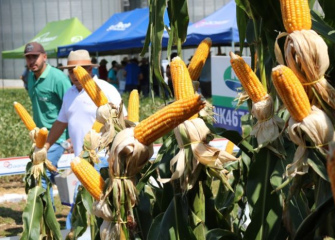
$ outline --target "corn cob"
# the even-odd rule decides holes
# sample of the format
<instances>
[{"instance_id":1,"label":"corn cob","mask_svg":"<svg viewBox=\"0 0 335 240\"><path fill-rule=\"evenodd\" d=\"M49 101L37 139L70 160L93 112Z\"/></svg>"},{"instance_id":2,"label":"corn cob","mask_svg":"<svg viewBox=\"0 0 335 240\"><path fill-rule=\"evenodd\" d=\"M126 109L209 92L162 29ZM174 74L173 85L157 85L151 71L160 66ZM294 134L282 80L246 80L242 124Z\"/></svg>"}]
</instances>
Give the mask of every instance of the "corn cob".
<instances>
[{"instance_id":1,"label":"corn cob","mask_svg":"<svg viewBox=\"0 0 335 240\"><path fill-rule=\"evenodd\" d=\"M96 131L98 134L100 132L102 127L103 127L103 124L96 120L93 124L92 129Z\"/></svg>"},{"instance_id":2,"label":"corn cob","mask_svg":"<svg viewBox=\"0 0 335 240\"><path fill-rule=\"evenodd\" d=\"M174 92L177 101L178 100L183 99L194 95L195 94L191 78L190 77L189 73L185 64L181 58L179 57L174 57L170 65L170 68L173 86Z\"/></svg>"},{"instance_id":3,"label":"corn cob","mask_svg":"<svg viewBox=\"0 0 335 240\"><path fill-rule=\"evenodd\" d=\"M99 107L108 103L108 100L106 96L90 75L83 67L79 66L78 66L73 69L73 70L76 77L87 93L93 101L97 107Z\"/></svg>"},{"instance_id":4,"label":"corn cob","mask_svg":"<svg viewBox=\"0 0 335 240\"><path fill-rule=\"evenodd\" d=\"M20 117L23 122L28 130L30 131L37 127L34 121L30 115L27 111L20 103L16 102L14 102L14 107L17 113Z\"/></svg>"},{"instance_id":5,"label":"corn cob","mask_svg":"<svg viewBox=\"0 0 335 240\"><path fill-rule=\"evenodd\" d=\"M210 52L210 49L212 45L212 42L210 38L205 38L199 45L196 50L192 58L188 67L188 69L191 79L194 81L198 80L200 76L202 69Z\"/></svg>"},{"instance_id":6,"label":"corn cob","mask_svg":"<svg viewBox=\"0 0 335 240\"><path fill-rule=\"evenodd\" d=\"M279 96L288 110L292 118L297 121L300 122L307 116L311 113L311 106L307 95L301 83L291 69L283 65L279 65L272 69L272 76L273 82Z\"/></svg>"},{"instance_id":7,"label":"corn cob","mask_svg":"<svg viewBox=\"0 0 335 240\"><path fill-rule=\"evenodd\" d=\"M267 94L263 86L259 80L257 76L247 63L245 62L243 58L237 55L232 52L229 53L231 59L230 62L233 69L235 73L239 79L244 89L247 93L252 101L256 103L262 100Z\"/></svg>"},{"instance_id":8,"label":"corn cob","mask_svg":"<svg viewBox=\"0 0 335 240\"><path fill-rule=\"evenodd\" d=\"M138 90L132 90L129 97L128 108L128 120L132 121L133 122L139 122L139 97Z\"/></svg>"},{"instance_id":9,"label":"corn cob","mask_svg":"<svg viewBox=\"0 0 335 240\"><path fill-rule=\"evenodd\" d=\"M193 115L201 110L205 106L205 102L201 100L200 95L195 95L187 98L178 100L158 111L154 114L147 118L141 121L134 129L134 137L140 142L145 145L149 145L162 136L172 130L181 123L188 119Z\"/></svg>"},{"instance_id":10,"label":"corn cob","mask_svg":"<svg viewBox=\"0 0 335 240\"><path fill-rule=\"evenodd\" d=\"M312 25L310 10L308 0L280 0L281 9L282 17L285 29L288 33L292 33L293 31L300 30L310 30Z\"/></svg>"},{"instance_id":11,"label":"corn cob","mask_svg":"<svg viewBox=\"0 0 335 240\"><path fill-rule=\"evenodd\" d=\"M103 194L104 186L105 188L105 183L103 179L95 168L87 161L78 157L76 157L71 163L71 168L74 173L85 188L94 198L94 199L99 200L101 195Z\"/></svg>"},{"instance_id":12,"label":"corn cob","mask_svg":"<svg viewBox=\"0 0 335 240\"><path fill-rule=\"evenodd\" d=\"M46 141L48 136L48 132L47 128L44 127L39 130L35 141L37 149L38 148L42 148L44 145Z\"/></svg>"}]
</instances>

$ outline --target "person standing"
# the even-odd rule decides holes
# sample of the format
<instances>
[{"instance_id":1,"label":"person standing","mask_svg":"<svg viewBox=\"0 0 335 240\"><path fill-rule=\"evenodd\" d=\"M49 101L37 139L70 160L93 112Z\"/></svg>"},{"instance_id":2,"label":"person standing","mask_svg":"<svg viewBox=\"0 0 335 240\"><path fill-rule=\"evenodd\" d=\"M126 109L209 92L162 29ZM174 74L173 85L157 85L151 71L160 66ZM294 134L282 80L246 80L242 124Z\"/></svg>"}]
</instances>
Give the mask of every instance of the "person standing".
<instances>
[{"instance_id":1,"label":"person standing","mask_svg":"<svg viewBox=\"0 0 335 240\"><path fill-rule=\"evenodd\" d=\"M95 75L99 78L99 71L97 61L98 60L94 57L92 57L91 61L94 66L92 70L92 77L96 76Z\"/></svg>"},{"instance_id":2,"label":"person standing","mask_svg":"<svg viewBox=\"0 0 335 240\"><path fill-rule=\"evenodd\" d=\"M150 82L149 75L149 66L147 58L142 58L140 67L142 75L142 79L140 81L140 86L139 93L142 93L144 97L148 97L149 95Z\"/></svg>"},{"instance_id":3,"label":"person standing","mask_svg":"<svg viewBox=\"0 0 335 240\"><path fill-rule=\"evenodd\" d=\"M125 68L126 84L126 92L130 92L135 89L138 89L139 83L139 82L143 77L140 68L138 64L138 60L136 58L132 58Z\"/></svg>"},{"instance_id":4,"label":"person standing","mask_svg":"<svg viewBox=\"0 0 335 240\"><path fill-rule=\"evenodd\" d=\"M63 98L65 93L71 86L67 76L63 72L47 63L47 55L42 45L36 42L31 42L25 45L24 54L27 66L30 70L27 81L28 94L32 102L33 118L36 124L36 126L40 128L45 127L50 130L58 115L63 103ZM61 143L67 140L67 131L64 131L53 143L48 150L47 157L52 163L56 167L61 156L65 150L62 146ZM47 170L47 176L53 183L55 174ZM45 179L42 179L42 186L46 188L47 184ZM53 192L51 187L50 189L50 195L53 202Z\"/></svg>"},{"instance_id":5,"label":"person standing","mask_svg":"<svg viewBox=\"0 0 335 240\"><path fill-rule=\"evenodd\" d=\"M100 65L98 69L99 71L99 78L103 80L107 81L108 75L107 65L108 61L106 59L102 59L99 64Z\"/></svg>"},{"instance_id":6,"label":"person standing","mask_svg":"<svg viewBox=\"0 0 335 240\"><path fill-rule=\"evenodd\" d=\"M116 65L118 65L117 61L113 60L115 61L112 61L112 65L109 71L108 72L108 76L107 81L111 84L117 89L119 88L117 79L116 75L118 70L118 66Z\"/></svg>"},{"instance_id":7,"label":"person standing","mask_svg":"<svg viewBox=\"0 0 335 240\"><path fill-rule=\"evenodd\" d=\"M119 84L119 90L120 94L123 94L125 90L126 82L125 71L125 67L127 64L127 62L123 60L122 62L121 60L121 64L120 68L117 73L116 77Z\"/></svg>"},{"instance_id":8,"label":"person standing","mask_svg":"<svg viewBox=\"0 0 335 240\"><path fill-rule=\"evenodd\" d=\"M84 140L85 135L89 132L96 118L97 107L93 101L83 88L73 72L74 67L80 65L90 74L92 74L92 70L96 65L91 62L88 51L84 50L77 50L75 51L71 51L68 57L68 61L66 66L63 66L64 69L68 69L69 75L73 85L65 94L63 103L57 119L53 125L50 131L45 146L47 150L49 148L68 126L69 133L75 156L79 156L83 148ZM115 87L105 81L101 80L94 76L94 80L105 94L109 102L119 106L122 100L120 95ZM100 157L101 164L94 166L98 171L103 167L108 167L107 157ZM67 229L71 228L70 220L71 218L71 214L69 214L67 220ZM123 104L123 110L124 116L128 116L126 109Z\"/></svg>"}]
</instances>

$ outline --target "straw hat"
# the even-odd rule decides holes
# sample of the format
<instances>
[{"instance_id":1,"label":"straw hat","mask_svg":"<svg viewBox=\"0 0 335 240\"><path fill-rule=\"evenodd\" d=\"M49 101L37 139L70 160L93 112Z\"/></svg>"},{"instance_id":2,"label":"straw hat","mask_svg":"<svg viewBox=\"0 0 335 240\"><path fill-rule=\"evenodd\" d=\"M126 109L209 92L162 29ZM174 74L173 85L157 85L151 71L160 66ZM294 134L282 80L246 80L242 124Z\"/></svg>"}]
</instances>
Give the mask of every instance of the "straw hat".
<instances>
[{"instance_id":1,"label":"straw hat","mask_svg":"<svg viewBox=\"0 0 335 240\"><path fill-rule=\"evenodd\" d=\"M66 69L73 68L79 65L82 66L98 66L98 64L93 64L91 61L91 59L88 51L86 50L78 50L74 51L71 51L68 57L68 61L66 66L59 67L62 69Z\"/></svg>"}]
</instances>

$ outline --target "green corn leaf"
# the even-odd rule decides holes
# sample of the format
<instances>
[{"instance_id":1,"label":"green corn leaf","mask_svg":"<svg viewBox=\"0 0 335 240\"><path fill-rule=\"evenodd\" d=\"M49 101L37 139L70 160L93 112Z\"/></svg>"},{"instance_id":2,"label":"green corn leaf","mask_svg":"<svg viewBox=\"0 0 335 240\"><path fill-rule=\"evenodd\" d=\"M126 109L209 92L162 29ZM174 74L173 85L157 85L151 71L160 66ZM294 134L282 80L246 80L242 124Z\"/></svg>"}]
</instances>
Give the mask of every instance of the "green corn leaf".
<instances>
[{"instance_id":1,"label":"green corn leaf","mask_svg":"<svg viewBox=\"0 0 335 240\"><path fill-rule=\"evenodd\" d=\"M27 201L27 204L24 209L22 217L23 223L23 231L21 239L28 240L35 240L40 238L41 230L40 225L41 227L41 221L43 218L43 203L41 197L41 195L45 193L45 189L39 186L37 186L29 190Z\"/></svg>"},{"instance_id":2,"label":"green corn leaf","mask_svg":"<svg viewBox=\"0 0 335 240\"><path fill-rule=\"evenodd\" d=\"M252 208L251 217L251 223L249 224L245 233L245 239L255 240L268 239L274 239L278 232L280 227L282 210L279 195L275 194L271 194L272 190L273 190L270 183L270 177L278 160L270 150L264 148L258 153L254 154L254 161L251 166L248 179L247 188L247 193L248 201Z\"/></svg>"}]
</instances>

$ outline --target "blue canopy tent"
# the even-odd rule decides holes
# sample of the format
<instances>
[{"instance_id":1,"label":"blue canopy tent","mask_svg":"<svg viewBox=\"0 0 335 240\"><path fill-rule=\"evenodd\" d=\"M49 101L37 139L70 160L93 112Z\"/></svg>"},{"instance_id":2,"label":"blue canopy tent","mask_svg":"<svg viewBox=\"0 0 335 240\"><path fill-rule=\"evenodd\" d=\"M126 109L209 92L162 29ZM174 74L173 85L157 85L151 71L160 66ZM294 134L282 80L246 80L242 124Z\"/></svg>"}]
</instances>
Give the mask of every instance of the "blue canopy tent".
<instances>
[{"instance_id":1,"label":"blue canopy tent","mask_svg":"<svg viewBox=\"0 0 335 240\"><path fill-rule=\"evenodd\" d=\"M143 46L145 39L149 22L149 8L141 8L130 11L114 14L100 27L85 39L77 43L58 47L58 57L67 57L71 50L85 49L92 53L97 53L100 55L107 55L136 52L140 52ZM164 16L164 23L169 25L169 21L167 13Z\"/></svg>"},{"instance_id":2,"label":"blue canopy tent","mask_svg":"<svg viewBox=\"0 0 335 240\"><path fill-rule=\"evenodd\" d=\"M188 27L187 36L186 40L182 46L187 48L188 47L194 47L198 46L203 39L207 37L211 38L213 46L217 46L230 45L234 46L235 43L239 43L239 36L236 17L236 4L234 0L231 1L218 10L213 13L205 18L199 21L194 23ZM164 32L163 45L165 45L167 40L167 34Z\"/></svg>"}]
</instances>

